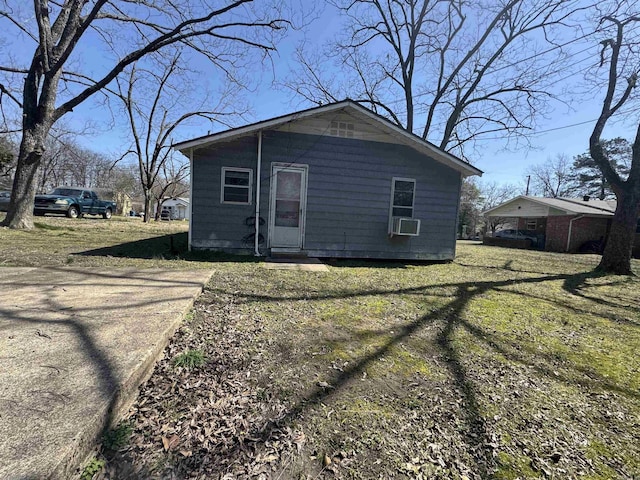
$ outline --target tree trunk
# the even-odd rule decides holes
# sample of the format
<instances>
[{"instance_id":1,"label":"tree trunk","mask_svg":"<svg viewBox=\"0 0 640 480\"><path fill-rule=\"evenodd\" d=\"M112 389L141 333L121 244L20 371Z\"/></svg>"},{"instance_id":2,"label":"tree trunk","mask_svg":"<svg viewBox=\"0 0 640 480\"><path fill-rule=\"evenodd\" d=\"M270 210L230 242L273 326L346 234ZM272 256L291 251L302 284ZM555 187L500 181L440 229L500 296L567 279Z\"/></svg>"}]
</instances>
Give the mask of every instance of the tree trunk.
<instances>
[{"instance_id":1,"label":"tree trunk","mask_svg":"<svg viewBox=\"0 0 640 480\"><path fill-rule=\"evenodd\" d=\"M15 229L29 229L33 228L33 211L38 169L40 165L43 153L42 149L44 134L31 131L24 131L21 143L13 184L12 192L7 214L5 220L0 225Z\"/></svg>"},{"instance_id":2,"label":"tree trunk","mask_svg":"<svg viewBox=\"0 0 640 480\"><path fill-rule=\"evenodd\" d=\"M617 205L601 261L597 270L607 273L622 275L632 275L631 264L631 256L640 209L640 199L625 192L617 194Z\"/></svg>"},{"instance_id":3,"label":"tree trunk","mask_svg":"<svg viewBox=\"0 0 640 480\"><path fill-rule=\"evenodd\" d=\"M151 193L148 189L144 189L144 217L143 221L146 223L150 221L151 199Z\"/></svg>"}]
</instances>

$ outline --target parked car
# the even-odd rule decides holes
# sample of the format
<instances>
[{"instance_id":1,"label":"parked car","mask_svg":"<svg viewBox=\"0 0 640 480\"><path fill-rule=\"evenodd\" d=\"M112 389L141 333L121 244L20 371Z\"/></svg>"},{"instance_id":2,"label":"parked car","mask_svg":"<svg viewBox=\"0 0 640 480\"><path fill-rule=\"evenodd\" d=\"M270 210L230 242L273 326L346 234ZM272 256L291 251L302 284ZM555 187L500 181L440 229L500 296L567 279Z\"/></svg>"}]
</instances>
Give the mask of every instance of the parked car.
<instances>
[{"instance_id":1,"label":"parked car","mask_svg":"<svg viewBox=\"0 0 640 480\"><path fill-rule=\"evenodd\" d=\"M76 218L87 214L96 215L102 215L104 219L109 219L116 210L116 203L111 201L100 200L95 192L87 189L70 187L58 187L54 191L47 195L36 195L34 205L34 215L43 215L47 213L64 214L71 218Z\"/></svg>"},{"instance_id":2,"label":"parked car","mask_svg":"<svg viewBox=\"0 0 640 480\"><path fill-rule=\"evenodd\" d=\"M8 209L11 193L7 191L0 191L0 211L7 211Z\"/></svg>"},{"instance_id":3,"label":"parked car","mask_svg":"<svg viewBox=\"0 0 640 480\"><path fill-rule=\"evenodd\" d=\"M531 231L526 230L508 229L496 231L494 237L498 238L513 239L526 240L530 240L533 246L537 246L538 240L538 235Z\"/></svg>"},{"instance_id":4,"label":"parked car","mask_svg":"<svg viewBox=\"0 0 640 480\"><path fill-rule=\"evenodd\" d=\"M160 216L160 220L164 220L168 221L171 220L171 212L168 210L164 209L163 211L162 209Z\"/></svg>"}]
</instances>

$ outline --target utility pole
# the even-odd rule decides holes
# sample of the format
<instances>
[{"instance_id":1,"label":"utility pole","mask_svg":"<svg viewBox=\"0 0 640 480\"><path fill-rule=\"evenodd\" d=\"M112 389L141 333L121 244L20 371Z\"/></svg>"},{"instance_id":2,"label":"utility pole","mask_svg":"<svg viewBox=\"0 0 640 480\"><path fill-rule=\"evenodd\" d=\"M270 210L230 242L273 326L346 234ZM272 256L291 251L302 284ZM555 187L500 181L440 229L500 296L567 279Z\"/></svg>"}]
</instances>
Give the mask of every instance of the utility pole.
<instances>
[{"instance_id":1,"label":"utility pole","mask_svg":"<svg viewBox=\"0 0 640 480\"><path fill-rule=\"evenodd\" d=\"M527 175L526 193L525 194L527 197L529 194L529 190L531 175Z\"/></svg>"}]
</instances>

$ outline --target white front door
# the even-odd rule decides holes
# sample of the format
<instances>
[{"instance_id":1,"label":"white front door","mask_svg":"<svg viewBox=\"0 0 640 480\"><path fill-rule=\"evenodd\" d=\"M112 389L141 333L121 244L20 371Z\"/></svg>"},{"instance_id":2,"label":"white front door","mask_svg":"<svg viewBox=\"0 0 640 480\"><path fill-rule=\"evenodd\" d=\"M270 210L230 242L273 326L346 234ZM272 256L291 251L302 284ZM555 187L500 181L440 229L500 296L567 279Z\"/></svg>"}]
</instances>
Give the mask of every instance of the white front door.
<instances>
[{"instance_id":1,"label":"white front door","mask_svg":"<svg viewBox=\"0 0 640 480\"><path fill-rule=\"evenodd\" d=\"M307 166L288 166L272 165L270 228L271 236L271 247L282 248L301 249L303 244L303 237L306 203Z\"/></svg>"}]
</instances>

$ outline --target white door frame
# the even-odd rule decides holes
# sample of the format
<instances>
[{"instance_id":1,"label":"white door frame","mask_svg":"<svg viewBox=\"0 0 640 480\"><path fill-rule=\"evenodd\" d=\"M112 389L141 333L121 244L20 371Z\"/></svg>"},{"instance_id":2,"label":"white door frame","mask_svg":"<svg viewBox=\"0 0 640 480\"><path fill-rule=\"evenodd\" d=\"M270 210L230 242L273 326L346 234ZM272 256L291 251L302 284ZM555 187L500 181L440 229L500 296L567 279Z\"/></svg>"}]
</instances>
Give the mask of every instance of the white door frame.
<instances>
[{"instance_id":1,"label":"white door frame","mask_svg":"<svg viewBox=\"0 0 640 480\"><path fill-rule=\"evenodd\" d=\"M306 218L308 179L308 164L295 164L279 162L273 162L271 165L271 177L270 182L268 236L267 240L268 244L268 248L284 248L292 250L301 250L304 246ZM276 188L276 171L286 171L287 170L298 171L302 173L301 194L300 205L301 211L299 225L300 235L297 247L280 247L272 245L273 232L275 227L275 202Z\"/></svg>"}]
</instances>

